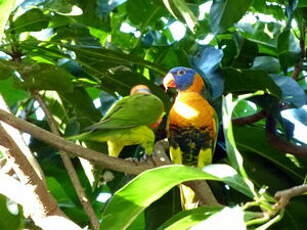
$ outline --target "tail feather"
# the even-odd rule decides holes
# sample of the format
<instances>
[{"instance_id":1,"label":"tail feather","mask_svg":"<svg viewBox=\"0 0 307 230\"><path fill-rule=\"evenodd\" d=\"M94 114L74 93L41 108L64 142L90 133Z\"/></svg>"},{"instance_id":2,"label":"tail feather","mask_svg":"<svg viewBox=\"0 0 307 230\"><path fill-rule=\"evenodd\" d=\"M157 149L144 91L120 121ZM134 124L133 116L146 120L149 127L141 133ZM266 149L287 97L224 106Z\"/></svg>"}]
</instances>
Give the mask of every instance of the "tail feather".
<instances>
[{"instance_id":1,"label":"tail feather","mask_svg":"<svg viewBox=\"0 0 307 230\"><path fill-rule=\"evenodd\" d=\"M194 191L189 187L185 185L181 184L179 186L180 192L181 204L183 209L185 210L189 210L195 208L197 208L199 204L199 200L196 195Z\"/></svg>"}]
</instances>

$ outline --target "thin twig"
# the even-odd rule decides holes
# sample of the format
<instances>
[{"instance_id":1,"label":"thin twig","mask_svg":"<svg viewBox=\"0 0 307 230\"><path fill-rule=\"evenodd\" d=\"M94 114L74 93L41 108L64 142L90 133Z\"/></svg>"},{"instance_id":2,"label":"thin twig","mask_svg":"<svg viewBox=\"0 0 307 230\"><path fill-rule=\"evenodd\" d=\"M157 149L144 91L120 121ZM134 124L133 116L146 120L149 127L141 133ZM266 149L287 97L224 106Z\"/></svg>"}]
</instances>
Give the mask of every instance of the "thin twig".
<instances>
[{"instance_id":1,"label":"thin twig","mask_svg":"<svg viewBox=\"0 0 307 230\"><path fill-rule=\"evenodd\" d=\"M60 155L73 185L75 189L79 199L90 220L92 227L96 230L98 230L100 225L98 220L89 200L88 199L84 190L81 184L70 158L66 152L60 151L59 150ZM32 92L32 94L39 104L46 116L48 124L52 132L56 135L60 136L60 132L58 130L56 122L54 119L47 106L40 95L36 92Z\"/></svg>"}]
</instances>

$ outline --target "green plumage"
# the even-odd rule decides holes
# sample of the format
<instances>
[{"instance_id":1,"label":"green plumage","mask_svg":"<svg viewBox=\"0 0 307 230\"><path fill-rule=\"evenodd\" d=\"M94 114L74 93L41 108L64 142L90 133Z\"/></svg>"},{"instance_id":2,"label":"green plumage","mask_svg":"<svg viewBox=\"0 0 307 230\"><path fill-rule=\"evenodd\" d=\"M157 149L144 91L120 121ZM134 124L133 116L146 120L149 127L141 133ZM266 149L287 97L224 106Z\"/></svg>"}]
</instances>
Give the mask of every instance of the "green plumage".
<instances>
[{"instance_id":1,"label":"green plumage","mask_svg":"<svg viewBox=\"0 0 307 230\"><path fill-rule=\"evenodd\" d=\"M108 146L108 151L110 156L118 157L121 151L124 146L140 144L145 150L145 154L151 154L153 150L154 140L155 136L152 130L148 126L157 122L161 117L164 110L162 101L154 95L150 94L136 94L134 95L125 97L116 102L106 113L104 117L98 122L86 129L91 131L75 136L69 137L70 140L87 140L101 142L107 142Z\"/></svg>"}]
</instances>

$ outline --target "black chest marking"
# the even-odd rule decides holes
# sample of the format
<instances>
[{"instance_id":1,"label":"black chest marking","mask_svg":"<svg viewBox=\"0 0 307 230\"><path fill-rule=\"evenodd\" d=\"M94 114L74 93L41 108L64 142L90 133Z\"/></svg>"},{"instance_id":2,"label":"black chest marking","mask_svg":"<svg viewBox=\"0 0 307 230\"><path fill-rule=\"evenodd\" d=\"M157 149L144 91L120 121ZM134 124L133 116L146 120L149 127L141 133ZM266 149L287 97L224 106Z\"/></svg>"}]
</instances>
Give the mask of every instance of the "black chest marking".
<instances>
[{"instance_id":1,"label":"black chest marking","mask_svg":"<svg viewBox=\"0 0 307 230\"><path fill-rule=\"evenodd\" d=\"M211 148L213 144L212 139L209 134L209 129L206 127L201 127L199 130L194 127L180 127L176 125L169 125L169 138L170 146L177 148L179 147L183 153L182 160L184 161L181 163L189 165L197 163L197 160L200 150L203 149Z\"/></svg>"}]
</instances>

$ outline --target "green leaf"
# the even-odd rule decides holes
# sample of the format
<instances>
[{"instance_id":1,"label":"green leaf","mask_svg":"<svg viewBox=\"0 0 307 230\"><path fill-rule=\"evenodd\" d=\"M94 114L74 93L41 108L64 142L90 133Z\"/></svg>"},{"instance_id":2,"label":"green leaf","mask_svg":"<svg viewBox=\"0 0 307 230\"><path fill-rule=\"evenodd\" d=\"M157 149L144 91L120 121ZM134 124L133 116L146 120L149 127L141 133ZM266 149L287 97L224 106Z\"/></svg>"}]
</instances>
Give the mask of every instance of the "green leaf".
<instances>
[{"instance_id":1,"label":"green leaf","mask_svg":"<svg viewBox=\"0 0 307 230\"><path fill-rule=\"evenodd\" d=\"M253 1L251 0L214 0L210 10L210 18L212 31L216 34L219 33L224 32L228 29L227 28L231 26L241 18L247 10Z\"/></svg>"},{"instance_id":2,"label":"green leaf","mask_svg":"<svg viewBox=\"0 0 307 230\"><path fill-rule=\"evenodd\" d=\"M40 9L36 8L35 8L26 12L17 18L14 22L12 28L13 29L17 31L19 33L26 31L39 31L45 28L47 28L49 21L49 17L43 13Z\"/></svg>"},{"instance_id":3,"label":"green leaf","mask_svg":"<svg viewBox=\"0 0 307 230\"><path fill-rule=\"evenodd\" d=\"M0 80L6 79L12 75L14 71L15 65L14 67L14 63L11 62L4 59L0 59Z\"/></svg>"},{"instance_id":4,"label":"green leaf","mask_svg":"<svg viewBox=\"0 0 307 230\"><path fill-rule=\"evenodd\" d=\"M195 32L195 30L198 24L197 18L196 17L187 5L184 0L163 0L163 2L168 10L174 17L179 19L180 20L185 22L190 30L193 32Z\"/></svg>"},{"instance_id":5,"label":"green leaf","mask_svg":"<svg viewBox=\"0 0 307 230\"><path fill-rule=\"evenodd\" d=\"M252 198L253 194L250 190L245 182L242 178L231 166L224 164L212 164L207 166L202 170L205 172L218 178L222 181L226 183L231 187L236 190L244 194L248 197Z\"/></svg>"},{"instance_id":6,"label":"green leaf","mask_svg":"<svg viewBox=\"0 0 307 230\"><path fill-rule=\"evenodd\" d=\"M100 119L101 119L101 115L98 110L94 106L92 98L91 98L83 87L75 87L72 92L62 91L63 92L58 92L65 102L73 107L76 112L76 115L81 125L81 129L82 129L96 122Z\"/></svg>"},{"instance_id":7,"label":"green leaf","mask_svg":"<svg viewBox=\"0 0 307 230\"><path fill-rule=\"evenodd\" d=\"M67 72L63 69L57 66L44 63L38 63L33 65L28 69L28 65L23 67L22 71L27 77L22 84L23 87L31 89L54 90L68 92L72 92L73 86L71 80L72 76Z\"/></svg>"},{"instance_id":8,"label":"green leaf","mask_svg":"<svg viewBox=\"0 0 307 230\"><path fill-rule=\"evenodd\" d=\"M105 31L109 31L110 29L110 19L108 10L103 3L105 1L89 0L83 1L85 0L76 0L77 4L82 10L82 14L74 17L81 24L85 24L85 25L105 30ZM114 1L111 2L114 3Z\"/></svg>"},{"instance_id":9,"label":"green leaf","mask_svg":"<svg viewBox=\"0 0 307 230\"><path fill-rule=\"evenodd\" d=\"M250 181L246 172L243 165L243 160L242 156L238 150L236 144L234 137L234 135L232 125L232 116L233 110L236 104L241 100L246 98L252 95L249 95L243 96L236 101L234 103L232 99L232 94L228 94L223 99L222 109L223 119L223 130L225 138L226 150L228 157L229 160L231 164L240 174L243 178L244 181L248 186L249 191L255 196L257 196L256 192L255 192L253 183Z\"/></svg>"},{"instance_id":10,"label":"green leaf","mask_svg":"<svg viewBox=\"0 0 307 230\"><path fill-rule=\"evenodd\" d=\"M257 43L259 49L259 53L264 53L269 55L276 56L278 55L277 49L277 43L278 37L281 32L282 28L283 28L282 25L276 22L270 22L268 23L260 21L258 21L254 24L244 23L239 23L238 22L237 27L243 37L247 39Z\"/></svg>"},{"instance_id":11,"label":"green leaf","mask_svg":"<svg viewBox=\"0 0 307 230\"><path fill-rule=\"evenodd\" d=\"M73 1L71 2L64 0L49 0L45 2L44 7L48 9L62 13L70 13L72 9L73 5Z\"/></svg>"},{"instance_id":12,"label":"green leaf","mask_svg":"<svg viewBox=\"0 0 307 230\"><path fill-rule=\"evenodd\" d=\"M11 12L15 7L16 0L0 0L0 33L0 39L1 41L4 29L5 26Z\"/></svg>"},{"instance_id":13,"label":"green leaf","mask_svg":"<svg viewBox=\"0 0 307 230\"><path fill-rule=\"evenodd\" d=\"M262 90L277 97L281 97L281 91L280 89L273 80L269 77L267 73L261 70L242 70L231 68L224 68L223 70L225 74L225 91L228 92L246 92L246 91L250 92L254 92L260 90Z\"/></svg>"},{"instance_id":14,"label":"green leaf","mask_svg":"<svg viewBox=\"0 0 307 230\"><path fill-rule=\"evenodd\" d=\"M92 73L98 75L103 75L106 70L113 67L120 65L125 65L129 66L135 64L146 67L154 71L163 75L166 74L166 70L162 67L153 63L144 60L133 55L121 53L116 51L98 47L74 46L66 46L67 48L72 50L76 53L78 62Z\"/></svg>"},{"instance_id":15,"label":"green leaf","mask_svg":"<svg viewBox=\"0 0 307 230\"><path fill-rule=\"evenodd\" d=\"M171 165L148 170L142 173L135 178L115 193L103 214L103 221L101 225L101 229L123 229L130 225L133 220L148 206L176 185L185 181L207 179L216 180L217 178L198 169L188 167L180 165ZM164 175L174 175L170 177Z\"/></svg>"},{"instance_id":16,"label":"green leaf","mask_svg":"<svg viewBox=\"0 0 307 230\"><path fill-rule=\"evenodd\" d=\"M127 15L129 20L135 25L143 32L149 24L152 25L156 23L156 22L166 10L164 10L162 3L158 1L154 1L132 0L128 0L126 5ZM146 19L144 21L144 15L146 15Z\"/></svg>"},{"instance_id":17,"label":"green leaf","mask_svg":"<svg viewBox=\"0 0 307 230\"><path fill-rule=\"evenodd\" d=\"M277 58L269 56L259 56L254 59L253 66L252 65L251 69L259 70L262 70L268 73L276 73L281 71L281 67Z\"/></svg>"},{"instance_id":18,"label":"green leaf","mask_svg":"<svg viewBox=\"0 0 307 230\"><path fill-rule=\"evenodd\" d=\"M169 165L145 171L139 175L115 193L103 214L103 220L101 228L112 229L123 229L130 225L133 220L147 207L176 185L186 181L197 180L212 180L223 181L235 189L251 197L253 196L243 179L239 176L234 169L226 165L207 166L202 172L200 169L188 167L181 165ZM216 177L206 172L207 170L217 175ZM164 175L172 175L172 177L167 177ZM120 219L122 221L114 221Z\"/></svg>"},{"instance_id":19,"label":"green leaf","mask_svg":"<svg viewBox=\"0 0 307 230\"><path fill-rule=\"evenodd\" d=\"M10 211L8 208L9 205L16 205L17 207L17 204L12 204L12 202L8 203L8 199L4 196L1 193L0 196L0 211L1 215L0 222L0 229L20 230L23 226L22 215L22 208L18 206L18 214L16 215L10 212Z\"/></svg>"},{"instance_id":20,"label":"green leaf","mask_svg":"<svg viewBox=\"0 0 307 230\"><path fill-rule=\"evenodd\" d=\"M191 210L183 211L174 216L169 220L167 222L160 226L159 230L184 230L188 229L193 226L206 219L215 213L216 213L224 208L220 206L202 206L204 207L199 207Z\"/></svg>"},{"instance_id":21,"label":"green leaf","mask_svg":"<svg viewBox=\"0 0 307 230\"><path fill-rule=\"evenodd\" d=\"M63 185L63 181L60 182L55 179L57 178L51 177L46 177L46 181L48 186L48 189L56 199L60 206L62 205L68 207L74 207L75 205L62 186ZM63 177L62 178L63 180Z\"/></svg>"},{"instance_id":22,"label":"green leaf","mask_svg":"<svg viewBox=\"0 0 307 230\"><path fill-rule=\"evenodd\" d=\"M300 51L298 40L295 38L289 29L285 29L278 37L278 41L277 46L280 63L283 69L284 73L288 73L287 72L288 67L293 65L299 61L299 57Z\"/></svg>"},{"instance_id":23,"label":"green leaf","mask_svg":"<svg viewBox=\"0 0 307 230\"><path fill-rule=\"evenodd\" d=\"M237 145L240 150L245 151L249 151L253 152L270 161L275 165L288 174L293 178L299 183L300 183L304 180L304 176L307 171L302 168L304 164L300 163L300 160L294 161L290 158L284 153L277 150L268 144L265 134L265 129L260 127L244 126L235 126L234 129L235 140Z\"/></svg>"},{"instance_id":24,"label":"green leaf","mask_svg":"<svg viewBox=\"0 0 307 230\"><path fill-rule=\"evenodd\" d=\"M300 107L306 104L307 100L306 95L302 87L293 79L289 77L285 76L273 76L273 79L277 85L278 85L282 92L282 98L284 102L290 103L296 106L296 107Z\"/></svg>"},{"instance_id":25,"label":"green leaf","mask_svg":"<svg viewBox=\"0 0 307 230\"><path fill-rule=\"evenodd\" d=\"M156 229L171 218L182 210L180 198L180 192L178 187L175 187L165 194L159 199L146 208L145 213L145 220L146 228L149 229Z\"/></svg>"},{"instance_id":26,"label":"green leaf","mask_svg":"<svg viewBox=\"0 0 307 230\"><path fill-rule=\"evenodd\" d=\"M6 102L9 106L11 106L29 97L30 95L29 93L23 90L21 90L16 87L16 83L13 78L7 78L9 79L2 80L0 83L0 93L4 98Z\"/></svg>"},{"instance_id":27,"label":"green leaf","mask_svg":"<svg viewBox=\"0 0 307 230\"><path fill-rule=\"evenodd\" d=\"M197 230L206 229L224 229L226 225L227 230L228 229L245 230L247 229L245 224L244 221L244 213L242 209L237 206L232 208L226 207L218 212L210 216L210 217L203 221L193 227L193 229Z\"/></svg>"}]
</instances>

